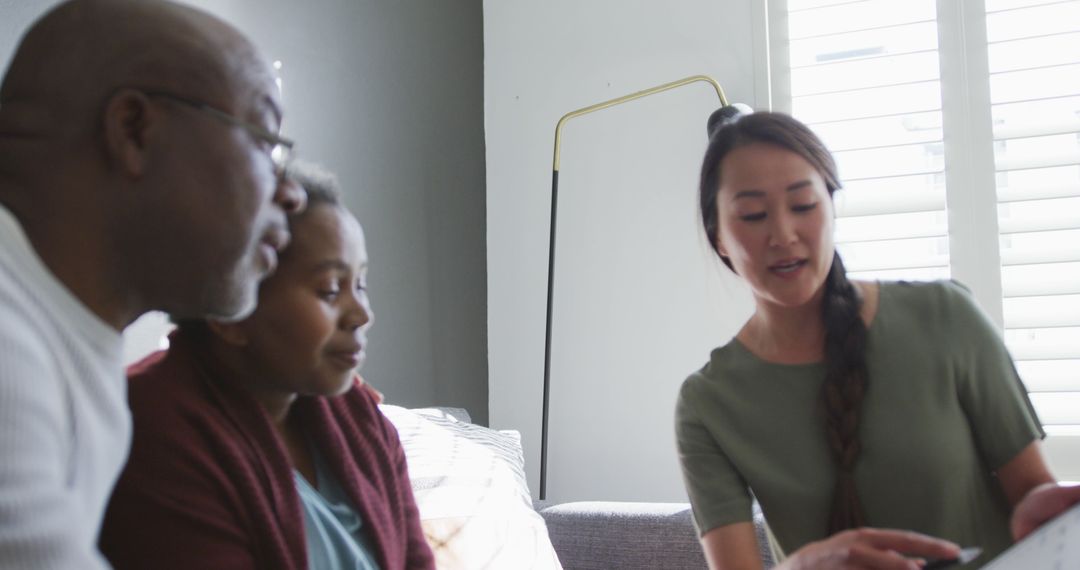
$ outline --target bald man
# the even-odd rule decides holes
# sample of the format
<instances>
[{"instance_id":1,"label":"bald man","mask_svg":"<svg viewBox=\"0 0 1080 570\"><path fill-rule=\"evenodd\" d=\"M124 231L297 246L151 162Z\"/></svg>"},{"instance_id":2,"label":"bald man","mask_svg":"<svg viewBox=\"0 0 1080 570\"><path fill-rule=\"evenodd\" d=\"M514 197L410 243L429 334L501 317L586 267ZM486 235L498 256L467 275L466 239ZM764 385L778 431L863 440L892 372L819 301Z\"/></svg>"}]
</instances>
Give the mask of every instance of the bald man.
<instances>
[{"instance_id":1,"label":"bald man","mask_svg":"<svg viewBox=\"0 0 1080 570\"><path fill-rule=\"evenodd\" d=\"M303 190L282 175L289 142L277 136L282 114L272 71L237 30L202 12L154 0L78 0L62 4L35 23L21 42L0 87L0 568L82 570L108 567L96 547L104 507L128 452L131 428L121 364L121 331L144 312L157 309L179 316L242 317L254 307L258 281L274 269L278 250L289 241L285 214L305 207Z\"/></svg>"}]
</instances>

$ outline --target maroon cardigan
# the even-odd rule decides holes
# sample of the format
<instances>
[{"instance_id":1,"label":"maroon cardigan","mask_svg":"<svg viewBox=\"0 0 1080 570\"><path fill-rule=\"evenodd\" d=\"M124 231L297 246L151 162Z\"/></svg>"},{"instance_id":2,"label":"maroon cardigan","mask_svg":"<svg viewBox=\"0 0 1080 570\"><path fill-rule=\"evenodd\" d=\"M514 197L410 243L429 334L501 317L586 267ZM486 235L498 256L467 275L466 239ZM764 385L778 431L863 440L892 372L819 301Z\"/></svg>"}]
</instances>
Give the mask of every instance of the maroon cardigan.
<instances>
[{"instance_id":1,"label":"maroon cardigan","mask_svg":"<svg viewBox=\"0 0 1080 570\"><path fill-rule=\"evenodd\" d=\"M184 334L173 334L170 350L156 353L129 368L129 400L135 422L131 455L108 507L101 536L101 549L116 569L305 569L307 564L303 515L290 461L268 414L248 393L214 374L214 367ZM300 397L293 405L301 423L360 514L381 569L434 569L433 557L422 532L397 431L377 408L372 392L359 383L342 396L330 398Z\"/></svg>"}]
</instances>

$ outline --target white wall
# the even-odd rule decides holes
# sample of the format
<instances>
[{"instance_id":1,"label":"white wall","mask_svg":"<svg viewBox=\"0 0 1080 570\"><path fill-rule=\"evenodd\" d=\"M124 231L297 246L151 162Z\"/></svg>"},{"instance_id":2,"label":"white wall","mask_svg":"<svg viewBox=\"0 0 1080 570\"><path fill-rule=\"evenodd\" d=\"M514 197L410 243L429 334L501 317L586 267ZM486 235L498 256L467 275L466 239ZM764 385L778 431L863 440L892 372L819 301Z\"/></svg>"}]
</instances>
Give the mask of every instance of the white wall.
<instances>
[{"instance_id":1,"label":"white wall","mask_svg":"<svg viewBox=\"0 0 1080 570\"><path fill-rule=\"evenodd\" d=\"M29 25L48 9L60 2L57 0L0 0L0 60L3 64L5 70L18 40Z\"/></svg>"},{"instance_id":2,"label":"white wall","mask_svg":"<svg viewBox=\"0 0 1080 570\"><path fill-rule=\"evenodd\" d=\"M377 321L371 335L370 358L363 372L394 403L409 406L438 404L464 406L482 423L487 420L486 301L482 79L482 6L480 0L448 2L386 2L379 0L321 0L313 3L284 0L192 0L192 4L219 15L250 35L269 58L283 61L287 135L297 140L299 156L323 163L340 175L348 205L366 227L372 264L369 283ZM19 37L30 23L56 2L43 0L0 0L0 62L5 68ZM142 322L129 347L129 358L155 345L160 323Z\"/></svg>"},{"instance_id":3,"label":"white wall","mask_svg":"<svg viewBox=\"0 0 1080 570\"><path fill-rule=\"evenodd\" d=\"M702 83L571 121L564 131L560 183L548 478L548 499L686 500L674 452L673 411L677 389L687 374L703 365L711 349L727 341L750 313L748 292L720 269L700 232L696 208L696 180L705 143L705 119L717 106L716 94ZM488 310L491 425L522 430L530 485L538 491L547 251L553 133L558 118L570 110L699 72L718 78L731 100L767 107L762 3L751 0L688 0L674 4L651 1L491 0L484 2L485 74L485 116L487 135Z\"/></svg>"}]
</instances>

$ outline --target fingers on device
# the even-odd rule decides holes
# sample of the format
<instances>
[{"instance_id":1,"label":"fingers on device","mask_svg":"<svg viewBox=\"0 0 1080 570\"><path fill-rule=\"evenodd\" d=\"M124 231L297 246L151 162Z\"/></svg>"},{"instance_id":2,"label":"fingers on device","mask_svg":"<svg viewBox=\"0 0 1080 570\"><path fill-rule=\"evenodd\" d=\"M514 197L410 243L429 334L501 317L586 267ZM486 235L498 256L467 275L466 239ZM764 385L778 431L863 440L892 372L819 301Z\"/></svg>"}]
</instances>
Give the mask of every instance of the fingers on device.
<instances>
[{"instance_id":1,"label":"fingers on device","mask_svg":"<svg viewBox=\"0 0 1080 570\"><path fill-rule=\"evenodd\" d=\"M978 558L982 553L982 549L978 547L969 547L961 550L958 557L950 559L935 559L927 560L922 570L942 570L951 566L966 564Z\"/></svg>"}]
</instances>

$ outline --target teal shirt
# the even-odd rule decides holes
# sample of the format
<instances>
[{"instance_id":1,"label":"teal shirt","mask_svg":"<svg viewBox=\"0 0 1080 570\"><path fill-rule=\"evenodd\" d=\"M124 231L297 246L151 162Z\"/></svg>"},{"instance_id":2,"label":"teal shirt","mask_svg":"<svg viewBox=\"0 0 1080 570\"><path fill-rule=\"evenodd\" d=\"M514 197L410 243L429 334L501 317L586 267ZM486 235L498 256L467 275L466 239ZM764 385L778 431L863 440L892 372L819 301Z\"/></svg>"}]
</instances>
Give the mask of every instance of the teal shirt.
<instances>
[{"instance_id":1,"label":"teal shirt","mask_svg":"<svg viewBox=\"0 0 1080 570\"><path fill-rule=\"evenodd\" d=\"M300 497L304 518L308 564L309 570L380 570L376 560L360 516L352 506L344 491L330 472L319 454L314 452L317 490L311 486L299 472L294 472L296 487Z\"/></svg>"},{"instance_id":2,"label":"teal shirt","mask_svg":"<svg viewBox=\"0 0 1080 570\"><path fill-rule=\"evenodd\" d=\"M867 353L869 376L858 431L863 450L855 468L856 485L870 526L914 530L985 550L973 567L984 564L1011 544L1008 522L1010 508L993 473L1044 433L997 330L964 289L951 282L925 283L881 283L878 310L869 328ZM696 525L702 533L723 525L751 520L751 491L758 501L781 547L789 553L810 542L825 538L836 473L826 438L822 390L824 364L786 365L763 361L735 340L713 351L709 364L686 379L679 396L675 420L679 455Z\"/></svg>"}]
</instances>

